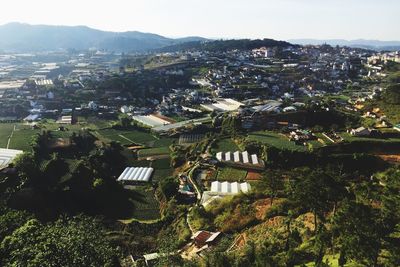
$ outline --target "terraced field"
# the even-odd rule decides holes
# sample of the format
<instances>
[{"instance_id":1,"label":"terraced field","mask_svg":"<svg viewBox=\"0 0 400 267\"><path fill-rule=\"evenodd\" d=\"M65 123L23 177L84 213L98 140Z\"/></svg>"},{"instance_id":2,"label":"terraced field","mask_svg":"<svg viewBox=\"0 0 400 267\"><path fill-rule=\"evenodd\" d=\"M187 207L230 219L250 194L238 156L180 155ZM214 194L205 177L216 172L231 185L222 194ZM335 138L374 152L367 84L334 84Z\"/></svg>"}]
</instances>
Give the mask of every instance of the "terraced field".
<instances>
[{"instance_id":1,"label":"terraced field","mask_svg":"<svg viewBox=\"0 0 400 267\"><path fill-rule=\"evenodd\" d=\"M134 209L132 212L132 219L143 221L156 220L160 218L160 208L159 203L156 199L154 195L153 189L144 187L136 187L135 189L131 189L136 195L135 199L131 199L131 201L134 205Z\"/></svg>"},{"instance_id":2,"label":"terraced field","mask_svg":"<svg viewBox=\"0 0 400 267\"><path fill-rule=\"evenodd\" d=\"M152 144L157 141L157 137L156 139L152 134L145 132L138 131L132 130L126 131L128 130L105 129L102 129L97 131L101 137L103 137L108 140L120 142L123 145L137 144L146 145Z\"/></svg>"},{"instance_id":3,"label":"terraced field","mask_svg":"<svg viewBox=\"0 0 400 267\"><path fill-rule=\"evenodd\" d=\"M297 151L305 151L309 149L305 146L297 145L293 142L289 141L286 137L281 134L273 132L267 131L258 131L260 132L255 132L248 135L247 139L251 141L255 141L271 146L281 149ZM317 143L313 143L313 145L318 145Z\"/></svg>"},{"instance_id":4,"label":"terraced field","mask_svg":"<svg viewBox=\"0 0 400 267\"><path fill-rule=\"evenodd\" d=\"M240 181L246 180L245 179L247 175L247 171L246 170L242 170L229 167L225 167L223 168L219 168L217 173L216 180L221 181L227 181L231 182Z\"/></svg>"}]
</instances>

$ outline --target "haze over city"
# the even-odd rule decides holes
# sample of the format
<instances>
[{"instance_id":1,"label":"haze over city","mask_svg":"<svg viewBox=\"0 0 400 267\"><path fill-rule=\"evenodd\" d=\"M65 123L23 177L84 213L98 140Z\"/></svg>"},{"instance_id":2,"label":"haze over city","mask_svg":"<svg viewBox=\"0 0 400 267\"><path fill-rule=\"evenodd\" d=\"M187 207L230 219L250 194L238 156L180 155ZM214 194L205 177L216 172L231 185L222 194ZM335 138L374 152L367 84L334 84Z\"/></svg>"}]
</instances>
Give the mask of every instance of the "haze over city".
<instances>
[{"instance_id":1,"label":"haze over city","mask_svg":"<svg viewBox=\"0 0 400 267\"><path fill-rule=\"evenodd\" d=\"M59 1L41 0L36 1L14 0L2 1L0 24L5 24L11 22L20 22L34 24L65 25L84 25L98 29L113 31L138 31L155 33L170 37L199 36L210 38L271 38L283 40L303 38L328 39L361 39L400 40L400 29L394 26L400 24L397 0L329 0L325 1L313 0L251 0L247 1L235 0L228 1L216 0L193 1L177 0L166 1L162 0L136 1L125 1L121 0L107 1L93 1L63 0Z\"/></svg>"}]
</instances>

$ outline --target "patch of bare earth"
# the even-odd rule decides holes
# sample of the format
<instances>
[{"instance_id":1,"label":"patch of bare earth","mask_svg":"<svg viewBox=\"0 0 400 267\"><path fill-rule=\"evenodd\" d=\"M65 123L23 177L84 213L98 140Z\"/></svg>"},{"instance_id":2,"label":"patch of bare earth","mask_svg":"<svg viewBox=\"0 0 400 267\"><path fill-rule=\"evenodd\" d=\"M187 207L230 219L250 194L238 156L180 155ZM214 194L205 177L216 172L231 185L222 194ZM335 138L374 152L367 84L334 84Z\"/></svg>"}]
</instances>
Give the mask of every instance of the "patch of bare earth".
<instances>
[{"instance_id":1,"label":"patch of bare earth","mask_svg":"<svg viewBox=\"0 0 400 267\"><path fill-rule=\"evenodd\" d=\"M253 205L255 206L256 214L256 218L259 220L264 220L265 217L268 211L272 206L271 205L271 198L267 198L265 199L261 199L256 201ZM282 201L279 199L274 199L273 202L274 205Z\"/></svg>"}]
</instances>

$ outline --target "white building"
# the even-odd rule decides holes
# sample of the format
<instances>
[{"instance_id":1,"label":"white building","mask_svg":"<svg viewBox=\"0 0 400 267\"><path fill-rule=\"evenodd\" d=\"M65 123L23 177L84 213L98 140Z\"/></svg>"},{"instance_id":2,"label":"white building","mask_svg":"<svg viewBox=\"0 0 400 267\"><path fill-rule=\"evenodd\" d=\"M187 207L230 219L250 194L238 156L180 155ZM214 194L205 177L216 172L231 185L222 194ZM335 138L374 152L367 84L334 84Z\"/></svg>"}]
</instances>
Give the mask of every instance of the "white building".
<instances>
[{"instance_id":1,"label":"white building","mask_svg":"<svg viewBox=\"0 0 400 267\"><path fill-rule=\"evenodd\" d=\"M162 126L166 125L171 124L170 122L159 117L154 115L149 115L145 116L133 116L132 119L141 123L148 126L153 127Z\"/></svg>"},{"instance_id":2,"label":"white building","mask_svg":"<svg viewBox=\"0 0 400 267\"><path fill-rule=\"evenodd\" d=\"M98 109L98 105L93 101L90 101L88 104L89 109L93 110L97 110Z\"/></svg>"},{"instance_id":3,"label":"white building","mask_svg":"<svg viewBox=\"0 0 400 267\"><path fill-rule=\"evenodd\" d=\"M264 168L264 162L258 158L259 157L255 154L249 155L250 154L246 151L243 152L237 151L233 153L231 152L218 152L216 155L217 160L224 163L231 164L244 167L253 167L257 169L262 168Z\"/></svg>"},{"instance_id":4,"label":"white building","mask_svg":"<svg viewBox=\"0 0 400 267\"><path fill-rule=\"evenodd\" d=\"M212 111L223 111L221 112L235 111L239 109L240 107L244 105L244 104L240 102L233 99L227 98L225 99L219 99L215 102L217 103L207 104L201 104L202 107L207 110Z\"/></svg>"},{"instance_id":5,"label":"white building","mask_svg":"<svg viewBox=\"0 0 400 267\"><path fill-rule=\"evenodd\" d=\"M129 112L130 112L130 108L127 106L122 106L120 109L121 112L125 114Z\"/></svg>"},{"instance_id":6,"label":"white building","mask_svg":"<svg viewBox=\"0 0 400 267\"><path fill-rule=\"evenodd\" d=\"M0 170L5 168L19 155L23 153L24 152L20 150L4 149L0 149Z\"/></svg>"},{"instance_id":7,"label":"white building","mask_svg":"<svg viewBox=\"0 0 400 267\"><path fill-rule=\"evenodd\" d=\"M240 183L234 182L230 183L225 181L225 182L214 181L211 185L211 192L221 194L226 194L230 195L231 194L248 193L251 189L251 188L250 184L246 182L244 183Z\"/></svg>"},{"instance_id":8,"label":"white building","mask_svg":"<svg viewBox=\"0 0 400 267\"><path fill-rule=\"evenodd\" d=\"M249 183L245 182L246 183L228 182L224 182L214 181L211 185L211 189L212 190L203 192L202 198L201 201L202 205L205 207L213 202L213 201L218 200L227 196L231 196L236 195L242 193L247 193L251 191L251 187Z\"/></svg>"},{"instance_id":9,"label":"white building","mask_svg":"<svg viewBox=\"0 0 400 267\"><path fill-rule=\"evenodd\" d=\"M122 173L117 180L117 181L124 182L149 182L154 170L153 168L145 167L127 167Z\"/></svg>"},{"instance_id":10,"label":"white building","mask_svg":"<svg viewBox=\"0 0 400 267\"><path fill-rule=\"evenodd\" d=\"M360 127L356 129L351 129L350 132L351 135L356 136L360 136L358 137L365 136L370 136L371 134L371 130L364 127Z\"/></svg>"}]
</instances>

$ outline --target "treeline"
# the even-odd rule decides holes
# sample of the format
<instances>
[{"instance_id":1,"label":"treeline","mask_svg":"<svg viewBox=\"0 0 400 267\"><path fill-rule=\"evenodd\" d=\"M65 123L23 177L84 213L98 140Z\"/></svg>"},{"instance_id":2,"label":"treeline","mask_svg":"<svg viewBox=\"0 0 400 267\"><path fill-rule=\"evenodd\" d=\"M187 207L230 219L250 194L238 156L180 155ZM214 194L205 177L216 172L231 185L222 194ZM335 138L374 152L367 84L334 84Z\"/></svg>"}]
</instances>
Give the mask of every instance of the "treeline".
<instances>
[{"instance_id":1,"label":"treeline","mask_svg":"<svg viewBox=\"0 0 400 267\"><path fill-rule=\"evenodd\" d=\"M271 39L259 39L255 40L245 39L241 39L239 40L227 40L205 41L197 41L184 43L166 47L158 50L158 51L163 52L188 51L187 50L207 51L214 52L223 52L231 50L250 50L263 47L277 47L282 48L295 46L285 41L279 41Z\"/></svg>"}]
</instances>

